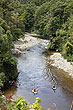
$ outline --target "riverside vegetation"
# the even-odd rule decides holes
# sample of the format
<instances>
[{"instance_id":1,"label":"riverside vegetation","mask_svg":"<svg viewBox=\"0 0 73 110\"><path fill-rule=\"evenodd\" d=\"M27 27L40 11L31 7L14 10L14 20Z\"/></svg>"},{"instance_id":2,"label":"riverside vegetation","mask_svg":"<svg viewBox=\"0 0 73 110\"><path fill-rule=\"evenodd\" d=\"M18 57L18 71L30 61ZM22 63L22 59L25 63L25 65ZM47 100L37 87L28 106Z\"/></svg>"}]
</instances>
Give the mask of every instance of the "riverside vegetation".
<instances>
[{"instance_id":1,"label":"riverside vegetation","mask_svg":"<svg viewBox=\"0 0 73 110\"><path fill-rule=\"evenodd\" d=\"M35 98L35 102L31 105L30 106L28 102L27 104L27 101L23 98L25 97L18 97L18 98L14 100L11 104L7 105L6 109L7 107L7 110L42 110L42 109L39 103L41 102L41 99L38 97Z\"/></svg>"},{"instance_id":2,"label":"riverside vegetation","mask_svg":"<svg viewBox=\"0 0 73 110\"><path fill-rule=\"evenodd\" d=\"M56 50L62 53L63 56L69 61L73 61L73 0L1 0L0 3L0 90L4 83L4 82L15 79L16 78L17 68L17 62L15 58L14 58L12 54L11 49L14 48L13 42L19 38L24 37L24 35L25 31L32 32L42 35L44 35L44 38L48 38L50 41L49 46L48 44L48 49L52 50Z\"/></svg>"}]
</instances>

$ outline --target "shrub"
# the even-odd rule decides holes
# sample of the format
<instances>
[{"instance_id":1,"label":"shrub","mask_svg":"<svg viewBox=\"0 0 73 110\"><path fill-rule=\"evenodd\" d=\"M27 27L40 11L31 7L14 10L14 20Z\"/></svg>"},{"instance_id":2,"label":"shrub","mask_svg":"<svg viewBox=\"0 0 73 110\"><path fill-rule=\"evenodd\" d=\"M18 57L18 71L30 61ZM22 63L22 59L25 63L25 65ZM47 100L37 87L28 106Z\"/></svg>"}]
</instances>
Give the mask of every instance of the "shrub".
<instances>
[{"instance_id":1,"label":"shrub","mask_svg":"<svg viewBox=\"0 0 73 110\"><path fill-rule=\"evenodd\" d=\"M31 105L28 104L30 103L27 103L25 99L23 98L25 97L19 97L13 101L14 102L8 105L7 106L7 110L30 110L28 109L33 110L41 110L41 106L39 104L41 101L39 97L35 98L35 103L34 103Z\"/></svg>"}]
</instances>

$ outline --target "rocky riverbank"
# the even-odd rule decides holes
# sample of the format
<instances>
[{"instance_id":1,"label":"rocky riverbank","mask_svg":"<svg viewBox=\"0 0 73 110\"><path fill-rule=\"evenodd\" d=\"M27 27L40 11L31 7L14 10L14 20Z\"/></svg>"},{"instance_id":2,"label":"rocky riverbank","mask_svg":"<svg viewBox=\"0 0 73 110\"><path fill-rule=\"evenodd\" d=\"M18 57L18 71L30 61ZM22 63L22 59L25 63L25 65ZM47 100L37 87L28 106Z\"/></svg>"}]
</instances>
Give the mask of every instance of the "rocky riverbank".
<instances>
[{"instance_id":1,"label":"rocky riverbank","mask_svg":"<svg viewBox=\"0 0 73 110\"><path fill-rule=\"evenodd\" d=\"M36 40L35 37L31 37L36 35L34 34L26 33L24 39L20 38L22 39L17 39L19 40L14 43L15 47L16 48L12 50L13 54L15 55L19 55L23 54L24 49L25 50L30 51L30 48L33 46L38 44L38 42L39 44L42 40L41 38L40 42L39 41L39 39ZM69 75L73 77L73 62L67 62L67 60L63 58L63 56L59 53L53 53L55 54L51 55L49 59L52 61L50 63L51 65L63 70L69 74ZM45 46L45 49L48 49L46 47L48 46ZM50 42L48 41L46 45ZM38 36L37 34L36 36Z\"/></svg>"},{"instance_id":2,"label":"rocky riverbank","mask_svg":"<svg viewBox=\"0 0 73 110\"><path fill-rule=\"evenodd\" d=\"M50 63L51 65L63 70L66 72L73 78L73 62L67 62L67 60L63 58L63 56L59 53L53 53L55 54L51 55L49 59L51 60Z\"/></svg>"},{"instance_id":3,"label":"rocky riverbank","mask_svg":"<svg viewBox=\"0 0 73 110\"><path fill-rule=\"evenodd\" d=\"M36 45L42 42L43 39L40 39L39 41L38 37L36 41L35 37L32 36L36 36L34 35L39 36L37 34L25 33L24 39L21 38L17 40L14 44L15 48L13 49L12 50L13 55L21 55L22 54L24 50L30 51L30 49L31 47ZM47 45L49 41L48 41L44 40L44 43L46 41L46 45Z\"/></svg>"},{"instance_id":4,"label":"rocky riverbank","mask_svg":"<svg viewBox=\"0 0 73 110\"><path fill-rule=\"evenodd\" d=\"M15 55L19 55L22 54L23 51L26 50L28 51L30 47L31 47L38 44L39 42L39 41L38 39L36 43L36 39L33 37L32 37L30 33L26 33L23 40L22 38L21 38L17 40L14 44L15 48L11 50L13 51L11 52Z\"/></svg>"}]
</instances>

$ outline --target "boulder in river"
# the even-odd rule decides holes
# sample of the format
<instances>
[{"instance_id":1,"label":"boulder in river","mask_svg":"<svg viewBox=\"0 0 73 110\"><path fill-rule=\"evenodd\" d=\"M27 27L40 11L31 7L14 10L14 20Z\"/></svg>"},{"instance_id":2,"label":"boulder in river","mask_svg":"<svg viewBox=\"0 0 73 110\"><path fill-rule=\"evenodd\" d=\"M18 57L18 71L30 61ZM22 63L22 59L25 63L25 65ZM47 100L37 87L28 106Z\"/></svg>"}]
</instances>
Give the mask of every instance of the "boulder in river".
<instances>
[{"instance_id":1,"label":"boulder in river","mask_svg":"<svg viewBox=\"0 0 73 110\"><path fill-rule=\"evenodd\" d=\"M19 55L23 53L18 49L12 49L12 54L15 55Z\"/></svg>"}]
</instances>

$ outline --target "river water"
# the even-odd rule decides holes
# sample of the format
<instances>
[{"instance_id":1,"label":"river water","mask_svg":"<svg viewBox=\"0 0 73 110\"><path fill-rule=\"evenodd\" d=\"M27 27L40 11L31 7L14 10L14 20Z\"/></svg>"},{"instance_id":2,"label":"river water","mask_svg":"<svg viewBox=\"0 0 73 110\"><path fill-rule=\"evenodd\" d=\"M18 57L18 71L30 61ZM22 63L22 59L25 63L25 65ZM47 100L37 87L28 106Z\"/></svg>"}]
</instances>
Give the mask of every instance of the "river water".
<instances>
[{"instance_id":1,"label":"river water","mask_svg":"<svg viewBox=\"0 0 73 110\"><path fill-rule=\"evenodd\" d=\"M28 50L23 51L23 55L17 58L18 62L18 70L20 73L17 79L16 86L12 86L8 88L5 92L5 96L7 96L13 94L13 98L19 96L24 96L27 101L28 102L33 103L36 97L40 97L42 101L40 104L42 106L42 110L48 110L49 107L52 110L69 110L73 99L73 80L63 71L51 66L49 63L49 55L53 53L45 50L45 46L48 42L48 41L35 38L35 41L39 40L39 43L30 47ZM34 95L32 92L32 88L33 89L36 88L38 90L38 94ZM53 84L55 84L57 89L54 92L52 89Z\"/></svg>"}]
</instances>

